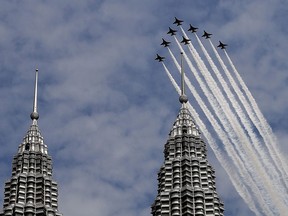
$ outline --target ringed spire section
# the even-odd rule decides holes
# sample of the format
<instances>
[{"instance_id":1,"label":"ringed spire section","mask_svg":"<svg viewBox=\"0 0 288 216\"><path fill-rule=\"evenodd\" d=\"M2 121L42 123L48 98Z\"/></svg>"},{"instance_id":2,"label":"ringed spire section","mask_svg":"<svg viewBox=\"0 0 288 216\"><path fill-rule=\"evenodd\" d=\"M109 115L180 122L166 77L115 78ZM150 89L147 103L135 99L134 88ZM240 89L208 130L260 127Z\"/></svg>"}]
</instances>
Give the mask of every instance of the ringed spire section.
<instances>
[{"instance_id":1,"label":"ringed spire section","mask_svg":"<svg viewBox=\"0 0 288 216\"><path fill-rule=\"evenodd\" d=\"M183 54L181 51L181 94L179 98L180 103L182 103L183 104L188 102L188 98L185 94L185 83L184 78L185 74L184 76L183 60Z\"/></svg>"},{"instance_id":2,"label":"ringed spire section","mask_svg":"<svg viewBox=\"0 0 288 216\"><path fill-rule=\"evenodd\" d=\"M17 154L14 156L12 164L12 174L10 180L5 182L5 186L3 208L0 212L0 216L62 216L62 214L58 212L58 187L57 182L53 180L52 173L52 159L48 152L47 146L45 144L37 123L39 116L37 109L38 81L38 69L36 69L35 77L34 96L33 110L30 116L32 120L32 123L21 144L19 145Z\"/></svg>"},{"instance_id":3,"label":"ringed spire section","mask_svg":"<svg viewBox=\"0 0 288 216\"><path fill-rule=\"evenodd\" d=\"M37 120L39 119L39 115L37 109L37 105L38 89L38 69L36 69L35 72L35 79L34 92L34 96L33 111L30 116L32 120Z\"/></svg>"}]
</instances>

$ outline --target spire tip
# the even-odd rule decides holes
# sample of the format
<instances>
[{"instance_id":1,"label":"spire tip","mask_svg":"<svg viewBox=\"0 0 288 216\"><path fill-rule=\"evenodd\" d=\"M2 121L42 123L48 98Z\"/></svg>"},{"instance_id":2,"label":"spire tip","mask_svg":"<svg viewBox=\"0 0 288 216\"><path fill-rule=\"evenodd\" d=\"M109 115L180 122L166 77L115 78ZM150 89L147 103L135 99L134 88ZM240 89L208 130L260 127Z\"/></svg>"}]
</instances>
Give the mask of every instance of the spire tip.
<instances>
[{"instance_id":1,"label":"spire tip","mask_svg":"<svg viewBox=\"0 0 288 216\"><path fill-rule=\"evenodd\" d=\"M34 98L33 111L30 116L31 119L33 120L37 120L39 119L39 115L37 111L37 97L38 91L37 93L38 81L38 68L36 68L35 73L35 79L34 94Z\"/></svg>"},{"instance_id":2,"label":"spire tip","mask_svg":"<svg viewBox=\"0 0 288 216\"><path fill-rule=\"evenodd\" d=\"M183 52L181 52L181 94L179 98L179 100L181 104L186 103L188 102L188 98L185 94L184 79L184 75L183 60Z\"/></svg>"}]
</instances>

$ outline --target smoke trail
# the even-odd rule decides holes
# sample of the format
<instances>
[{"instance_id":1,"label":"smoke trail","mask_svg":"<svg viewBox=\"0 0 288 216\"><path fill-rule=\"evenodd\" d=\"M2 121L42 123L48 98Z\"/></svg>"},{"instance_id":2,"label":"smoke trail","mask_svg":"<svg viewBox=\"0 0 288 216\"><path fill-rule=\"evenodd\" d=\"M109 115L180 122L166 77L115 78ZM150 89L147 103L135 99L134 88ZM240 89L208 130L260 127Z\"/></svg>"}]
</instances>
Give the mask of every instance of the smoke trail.
<instances>
[{"instance_id":1,"label":"smoke trail","mask_svg":"<svg viewBox=\"0 0 288 216\"><path fill-rule=\"evenodd\" d=\"M243 129L234 115L229 105L216 83L211 76L210 72L208 70L203 73L202 65L203 65L201 58L197 58L199 55L195 49L195 54L191 49L190 51L207 83L209 88L210 88L216 98L217 103L216 104L220 106L223 110L223 112L230 124L233 129L233 131L237 134L239 139L237 143L241 142L246 146L243 148L241 148L240 145L235 145L239 153L247 165L246 167L250 172L255 174L258 173L255 177L255 181L260 182L266 186L262 189L266 189L272 197L271 201L272 200L276 200L275 204L282 212L285 208L281 199L280 200L277 194L272 187L273 182L268 178L263 167L257 159L256 161L257 155L253 151L252 147L251 149L249 138L246 135ZM195 69L182 48L176 37L174 37L177 43L179 48L184 54L185 59L196 78L209 101L214 98L208 93L207 95L206 87L201 82L197 73ZM217 111L219 119L221 119L222 114ZM246 154L251 155L250 156L249 161L247 159ZM221 124L227 128L226 122ZM250 159L253 163L251 165ZM247 152L245 154L242 152ZM212 108L214 107L212 104Z\"/></svg>"},{"instance_id":2,"label":"smoke trail","mask_svg":"<svg viewBox=\"0 0 288 216\"><path fill-rule=\"evenodd\" d=\"M225 159L224 155L219 149L215 141L200 118L199 115L191 105L188 101L188 108L190 111L200 129L207 140L213 151L216 157L223 167L227 173L230 179L236 190L244 200L252 211L257 215L261 215L257 209L252 198L249 193L245 185L242 184L239 177L235 171L231 166L231 165L227 163L228 159ZM217 127L215 127L218 132L218 136L222 139L223 143L228 143L224 146L232 146L226 134L222 130L220 126L211 113L211 119L209 118L213 123ZM181 91L180 88L175 81L171 74L163 62L164 68L169 78L179 95L181 95ZM253 185L255 183L249 179L245 178L241 171L246 169L240 169L240 174L242 174L242 178L245 182ZM273 213L267 208L265 210L265 214L269 215ZM202 101L199 95L198 98L197 103ZM210 111L205 106L202 110ZM178 70L181 70L179 65L177 62ZM237 154L235 152L235 158L237 158ZM261 195L259 196L260 200L262 200ZM189 81L186 76L186 81ZM241 163L240 159L237 160ZM213 121L212 116L215 119ZM264 202L263 206L266 206ZM196 95L198 95L195 90Z\"/></svg>"},{"instance_id":3,"label":"smoke trail","mask_svg":"<svg viewBox=\"0 0 288 216\"><path fill-rule=\"evenodd\" d=\"M222 103L226 100L223 97L221 101L220 101L210 93L195 69L184 51L176 38L175 39L179 48L184 54L185 59L199 84L204 93L208 100L211 104L212 110L213 108L218 117L222 122L222 124L229 135L233 135L232 139L234 143L238 143L245 139L243 133L240 137L238 133L238 139L235 137L238 130L237 129L241 130L240 127L232 129L229 127L238 123L235 119L234 122L230 124L226 121L230 119L231 119L233 114L229 114L232 116L228 116L227 110L231 110L226 108L222 110L220 103ZM211 79L210 79L205 75L210 72L208 72L203 70L196 55L197 52L194 48L192 52L193 57L198 64L200 71L202 71L202 75L207 78L206 79L208 86L214 94L216 97L216 89L211 82ZM249 162L248 161L245 154L242 153L246 151L243 149L239 149L239 152L243 158L242 159L247 162ZM251 163L248 167L253 167Z\"/></svg>"},{"instance_id":4,"label":"smoke trail","mask_svg":"<svg viewBox=\"0 0 288 216\"><path fill-rule=\"evenodd\" d=\"M208 53L204 46L197 35L196 33L195 36L202 50L212 69L221 85L223 89L226 94L228 99L231 103L231 104L239 118L240 121L244 127L253 142L254 143L259 144L259 141L254 133L252 129L252 127L248 119L247 119L245 114L241 108L239 104L235 98L228 85L222 76L217 67L214 63L212 59ZM211 76L210 73L209 76Z\"/></svg>"},{"instance_id":5,"label":"smoke trail","mask_svg":"<svg viewBox=\"0 0 288 216\"><path fill-rule=\"evenodd\" d=\"M286 163L282 158L279 152L278 146L276 144L278 144L277 139L273 133L273 132L259 108L254 98L243 80L237 70L227 52L224 50L226 56L230 64L237 79L245 93L250 103L250 105L247 101L243 96L246 106L248 110L247 112L250 113L255 113L258 119L258 121L254 115L251 116L252 120L263 138L270 154L271 155L276 156L272 159L276 160L276 164L282 168L279 168L280 171L284 171L285 173L282 172L283 177L287 175L288 171L287 173L288 167L287 169ZM237 86L237 90L242 93ZM269 145L273 145L274 143L274 148Z\"/></svg>"},{"instance_id":6,"label":"smoke trail","mask_svg":"<svg viewBox=\"0 0 288 216\"><path fill-rule=\"evenodd\" d=\"M179 95L181 95L181 91L180 88L171 74L164 63L162 62L164 68L166 73L168 76L175 89Z\"/></svg>"},{"instance_id":7,"label":"smoke trail","mask_svg":"<svg viewBox=\"0 0 288 216\"><path fill-rule=\"evenodd\" d=\"M195 34L197 40L212 69L214 72L225 92L233 107L239 117L239 119L242 124L250 137L254 147L256 148L256 153L259 155L262 160L261 161L265 167L269 168L270 171L267 173L273 177L273 181L276 181L281 188L281 184L279 181L279 176L276 172L277 168L277 166L273 165L273 160L271 161L270 162L271 158L267 158L266 155L267 155L264 151L261 145L259 140L256 135L253 131L252 126L249 120L246 115L243 111L238 102L231 91L218 69L197 35ZM224 64L217 52L214 46L213 45L213 50L216 55L218 60L222 62L223 63L220 63L226 74L230 75L226 67L224 67ZM233 88L235 89L234 80L229 79L231 83ZM243 104L245 108L245 106L247 105ZM210 43L212 42L209 39Z\"/></svg>"},{"instance_id":8,"label":"smoke trail","mask_svg":"<svg viewBox=\"0 0 288 216\"><path fill-rule=\"evenodd\" d=\"M238 135L241 140L244 138L249 143L245 134L238 122L231 108L230 108L229 104L223 95L214 79L196 50L193 45L189 42L189 49L195 61L209 88L214 95L218 103L224 114L231 124L234 130ZM176 40L176 36L175 39L180 49L183 50L177 39ZM183 29L181 28L184 34L186 35ZM196 77L197 81L199 80ZM189 66L189 62L187 62L188 64ZM186 60L188 59L187 57Z\"/></svg>"},{"instance_id":9,"label":"smoke trail","mask_svg":"<svg viewBox=\"0 0 288 216\"><path fill-rule=\"evenodd\" d=\"M263 137L263 133L260 126L259 125L260 122L255 119L255 116L253 111L243 94L238 87L233 78L229 72L226 66L219 55L217 51L210 40L209 41L216 56L224 71L236 93L242 103L244 108L245 108L248 115L258 130L265 141L265 137ZM277 160L273 159L276 157L271 157L270 156L270 160L265 156L267 155L262 146L260 145L259 140L255 140L255 138L251 137L254 144L253 146L254 146L262 159L263 164L264 163L265 167L269 169L268 175L272 175L274 183L276 181L281 190L285 189L281 187L284 185L280 183L279 178L279 174L283 176L284 177L285 175L281 169L280 170L278 166ZM267 148L271 156L272 156L276 155L269 151L269 144L267 142L267 138L266 141L266 145L268 144ZM250 128L247 128L247 130L252 130L252 126L251 128L249 121L248 123ZM284 184L287 188L287 184L284 180ZM240 120L245 117L243 115L240 119ZM255 134L253 134L249 133L253 136L255 136ZM246 120L246 115L245 118ZM270 161L271 160L271 164Z\"/></svg>"},{"instance_id":10,"label":"smoke trail","mask_svg":"<svg viewBox=\"0 0 288 216\"><path fill-rule=\"evenodd\" d=\"M192 55L196 62L198 67L202 73L208 86L210 89L215 95L210 98L214 98L211 100L215 100L214 96L215 96L219 106L221 111L221 109L221 107L219 103L224 101L226 99L225 98L214 80L209 79L209 77L205 77L206 71L203 74L203 68L206 69L207 69L204 63L195 49L194 54L192 49L192 52L189 44L189 46L190 50ZM274 202L276 199L276 205L280 210L282 213L284 209L283 203L279 203L279 205L277 199L278 198L274 199L275 197L273 191L273 189L271 189L269 183L269 179L267 179L267 178L261 169L262 167L256 159L256 163L253 164L257 167L257 172L254 172L254 167L253 169L249 166L252 164L247 163L246 160L243 160L243 154L241 154L242 160L243 161L245 162L248 170L250 170L250 173L255 173L253 174L259 175L260 172L262 177L263 177L262 182L260 179L260 182L265 183L266 187L266 188L273 197ZM243 129L239 124L236 126L233 125L234 121L237 120L233 115L233 113L231 109L229 109L230 114L229 112L228 116L224 117L225 120L224 121L226 121L226 117L229 121L231 126L233 127L234 133L230 139L237 139L236 136L235 138L235 132L241 140L241 142L244 134L244 136L245 141L241 144L246 144L246 148L247 146L249 147L248 142L249 144L249 139L246 135ZM192 64L189 59L188 59L186 54L184 55L185 59L194 75L196 76L194 73L196 71ZM254 152L250 149L249 148L247 153L251 156L250 157L251 160L255 160L254 155L257 157ZM199 83L202 90L209 101L213 109L215 107L211 102L202 85ZM227 125L225 128L225 124L223 124L223 118L221 121L221 117L217 114L217 110L218 109L214 110L221 122L227 133ZM232 104L232 105L236 112L238 116L241 116L238 114L239 112L241 113L242 112L246 119L247 120L246 116L243 112L240 106L240 110L242 111L238 111L238 113L235 107L236 106ZM251 135L251 131L253 134L253 130L250 131L250 135L246 125L246 132L247 130L248 134L252 140L253 142L253 135ZM222 111L225 112L227 108L230 108L228 102L226 101L227 104L225 106L226 109L223 109ZM237 148L239 154L242 153L240 148L236 145L235 147ZM175 38L176 41L180 49L184 52L181 47L179 43ZM239 132L236 130L240 127L242 129L242 133L241 131ZM228 96L227 91L226 93L231 103L231 97ZM245 121L242 121L241 123L245 126ZM259 176L255 177L256 182L258 178L259 180ZM265 193L261 187L259 186L262 192ZM264 208L267 207L264 201ZM267 196L267 194L263 194L263 197ZM271 205L270 203L266 201L269 206ZM268 215L271 215L271 210L269 214L268 212ZM236 143L237 144L239 142L233 142L234 144ZM269 185L269 188L267 188L267 185ZM214 92L215 88L217 90ZM251 123L248 120L249 124ZM195 71L193 71L193 67L194 69ZM255 140L254 138L254 142L255 144ZM244 156L245 158L245 154L244 152ZM262 203L262 207L263 209L263 205ZM208 95L211 96L211 95L212 94ZM206 116L208 115L206 114L205 114ZM255 193L255 191L252 192ZM269 208L268 211L269 213ZM196 55L196 59L195 57Z\"/></svg>"},{"instance_id":11,"label":"smoke trail","mask_svg":"<svg viewBox=\"0 0 288 216\"><path fill-rule=\"evenodd\" d=\"M240 151L242 158L241 160L238 155L233 148L233 146L230 142L228 136L227 138L227 134L230 135L234 133L228 129L228 124L224 124L225 129L226 127L227 133L224 132L221 127L213 116L200 97L197 92L191 84L185 75L185 80L189 89L196 99L196 100L207 117L216 132L223 143L226 150L230 157L238 168L239 171L241 175L244 180L250 187L260 203L262 208L265 212L269 212L271 210L267 209L267 202L264 202L262 198L263 197L260 193L259 190L253 180L251 180L251 176L249 176L249 173L244 174L245 170L248 168L244 166L242 161L249 162L244 157L243 159L243 155ZM168 49L170 54L174 62L177 67L179 72L181 71L180 67L175 57L169 48ZM251 167L251 163L246 166ZM248 203L252 201L251 200L246 202ZM184 56L185 58L185 54L183 51ZM224 121L222 118L222 122ZM234 142L238 142L236 141L234 140Z\"/></svg>"},{"instance_id":12,"label":"smoke trail","mask_svg":"<svg viewBox=\"0 0 288 216\"><path fill-rule=\"evenodd\" d=\"M280 200L276 194L275 195L273 199L274 201L276 197L275 205L279 208L281 212L285 211L285 207L278 201L284 201L284 203L282 204L286 205L286 209L287 208L288 200L287 202L287 197L283 196L283 193L280 192L286 189L282 187L284 186L279 182L279 178L276 177L277 175L275 171L276 171L277 167L272 168L268 160L268 158L264 155L266 155L262 148L261 147L258 140L253 139L255 134L250 132L250 137L252 134L252 141L254 141L253 145L256 149L260 156L264 160L260 160L264 163L265 168L268 168L269 170L268 172L269 174L273 172L273 182L276 183L278 188L277 188L281 195L283 199L284 200ZM214 46L213 45L210 39L209 40L209 41L217 58L226 74L227 75L229 76L230 74ZM276 189L269 189L271 185L267 182L268 178L264 181L266 182L266 186L269 191L274 193L274 190ZM246 125L246 130L252 130L252 128L250 129L248 127L248 125L244 124L245 127ZM233 87L235 88L235 84L230 80ZM245 106L247 104L243 104L245 108ZM265 171L263 174L264 174L265 177ZM243 116L241 116L240 121L242 117ZM201 41L200 42L202 45Z\"/></svg>"}]
</instances>

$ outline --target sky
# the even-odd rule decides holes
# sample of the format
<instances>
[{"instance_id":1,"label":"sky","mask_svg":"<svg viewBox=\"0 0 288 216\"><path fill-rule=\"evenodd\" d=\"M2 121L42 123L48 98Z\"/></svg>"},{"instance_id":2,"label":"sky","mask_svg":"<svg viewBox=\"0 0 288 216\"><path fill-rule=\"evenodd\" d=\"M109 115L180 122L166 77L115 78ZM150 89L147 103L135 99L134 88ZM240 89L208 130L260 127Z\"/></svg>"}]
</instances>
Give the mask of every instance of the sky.
<instances>
[{"instance_id":1,"label":"sky","mask_svg":"<svg viewBox=\"0 0 288 216\"><path fill-rule=\"evenodd\" d=\"M183 0L179 1L167 0L146 0L142 1L124 0L105 0L22 1L1 1L0 14L0 143L0 200L3 200L4 182L10 178L12 159L31 123L30 116L33 104L33 93L35 69L39 68L39 97L38 110L40 117L38 122L53 161L53 176L59 186L59 211L65 215L139 216L150 215L150 207L157 193L157 173L164 160L163 152L165 144L180 107L177 94L170 82L161 64L154 60L156 53L166 56L168 65L170 61L167 50L160 46L162 37L169 39L166 33L176 17L184 20L183 27L188 28L190 23L199 28L199 36L204 29L213 34L211 41L217 45L219 39L228 44L227 51L279 140L279 147L286 158L288 151L287 117L288 79L287 67L288 43L286 26L288 2L283 0L228 1L222 0ZM234 188L222 167L208 145L208 161L215 168L217 191L225 206L225 215L238 216L254 215Z\"/></svg>"}]
</instances>

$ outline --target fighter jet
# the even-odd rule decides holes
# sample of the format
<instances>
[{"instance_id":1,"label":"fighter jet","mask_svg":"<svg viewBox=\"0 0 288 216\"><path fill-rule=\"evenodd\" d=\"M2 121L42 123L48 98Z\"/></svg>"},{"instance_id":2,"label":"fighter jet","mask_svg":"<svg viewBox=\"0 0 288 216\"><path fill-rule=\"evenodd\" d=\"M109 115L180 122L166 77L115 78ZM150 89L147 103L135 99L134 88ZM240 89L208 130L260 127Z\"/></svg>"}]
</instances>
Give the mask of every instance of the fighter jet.
<instances>
[{"instance_id":1,"label":"fighter jet","mask_svg":"<svg viewBox=\"0 0 288 216\"><path fill-rule=\"evenodd\" d=\"M205 30L204 33L202 36L203 37L207 38L205 39L211 38L209 37L213 34L207 33Z\"/></svg>"},{"instance_id":2,"label":"fighter jet","mask_svg":"<svg viewBox=\"0 0 288 216\"><path fill-rule=\"evenodd\" d=\"M159 56L161 55L156 54L156 56L155 60L159 61L157 62L161 62L166 58L164 57Z\"/></svg>"},{"instance_id":3,"label":"fighter jet","mask_svg":"<svg viewBox=\"0 0 288 216\"><path fill-rule=\"evenodd\" d=\"M197 29L197 27L193 27L190 23L190 28L187 30L192 32L191 33L197 32L198 27Z\"/></svg>"},{"instance_id":4,"label":"fighter jet","mask_svg":"<svg viewBox=\"0 0 288 216\"><path fill-rule=\"evenodd\" d=\"M183 35L182 37L183 38L181 42L182 43L186 44L185 45L189 44L190 39L186 39Z\"/></svg>"},{"instance_id":5,"label":"fighter jet","mask_svg":"<svg viewBox=\"0 0 288 216\"><path fill-rule=\"evenodd\" d=\"M176 24L178 26L182 25L182 22L184 21L177 19L175 16L175 20L173 24Z\"/></svg>"},{"instance_id":6,"label":"fighter jet","mask_svg":"<svg viewBox=\"0 0 288 216\"><path fill-rule=\"evenodd\" d=\"M162 42L161 45L165 46L163 47L168 47L171 42L167 41L162 38Z\"/></svg>"},{"instance_id":7,"label":"fighter jet","mask_svg":"<svg viewBox=\"0 0 288 216\"><path fill-rule=\"evenodd\" d=\"M224 44L220 41L219 40L219 44L220 45L216 46L222 49L226 49L224 48L228 45L226 44Z\"/></svg>"},{"instance_id":8,"label":"fighter jet","mask_svg":"<svg viewBox=\"0 0 288 216\"><path fill-rule=\"evenodd\" d=\"M169 31L166 33L172 35L170 36L176 35L177 30L174 30L169 27Z\"/></svg>"}]
</instances>

